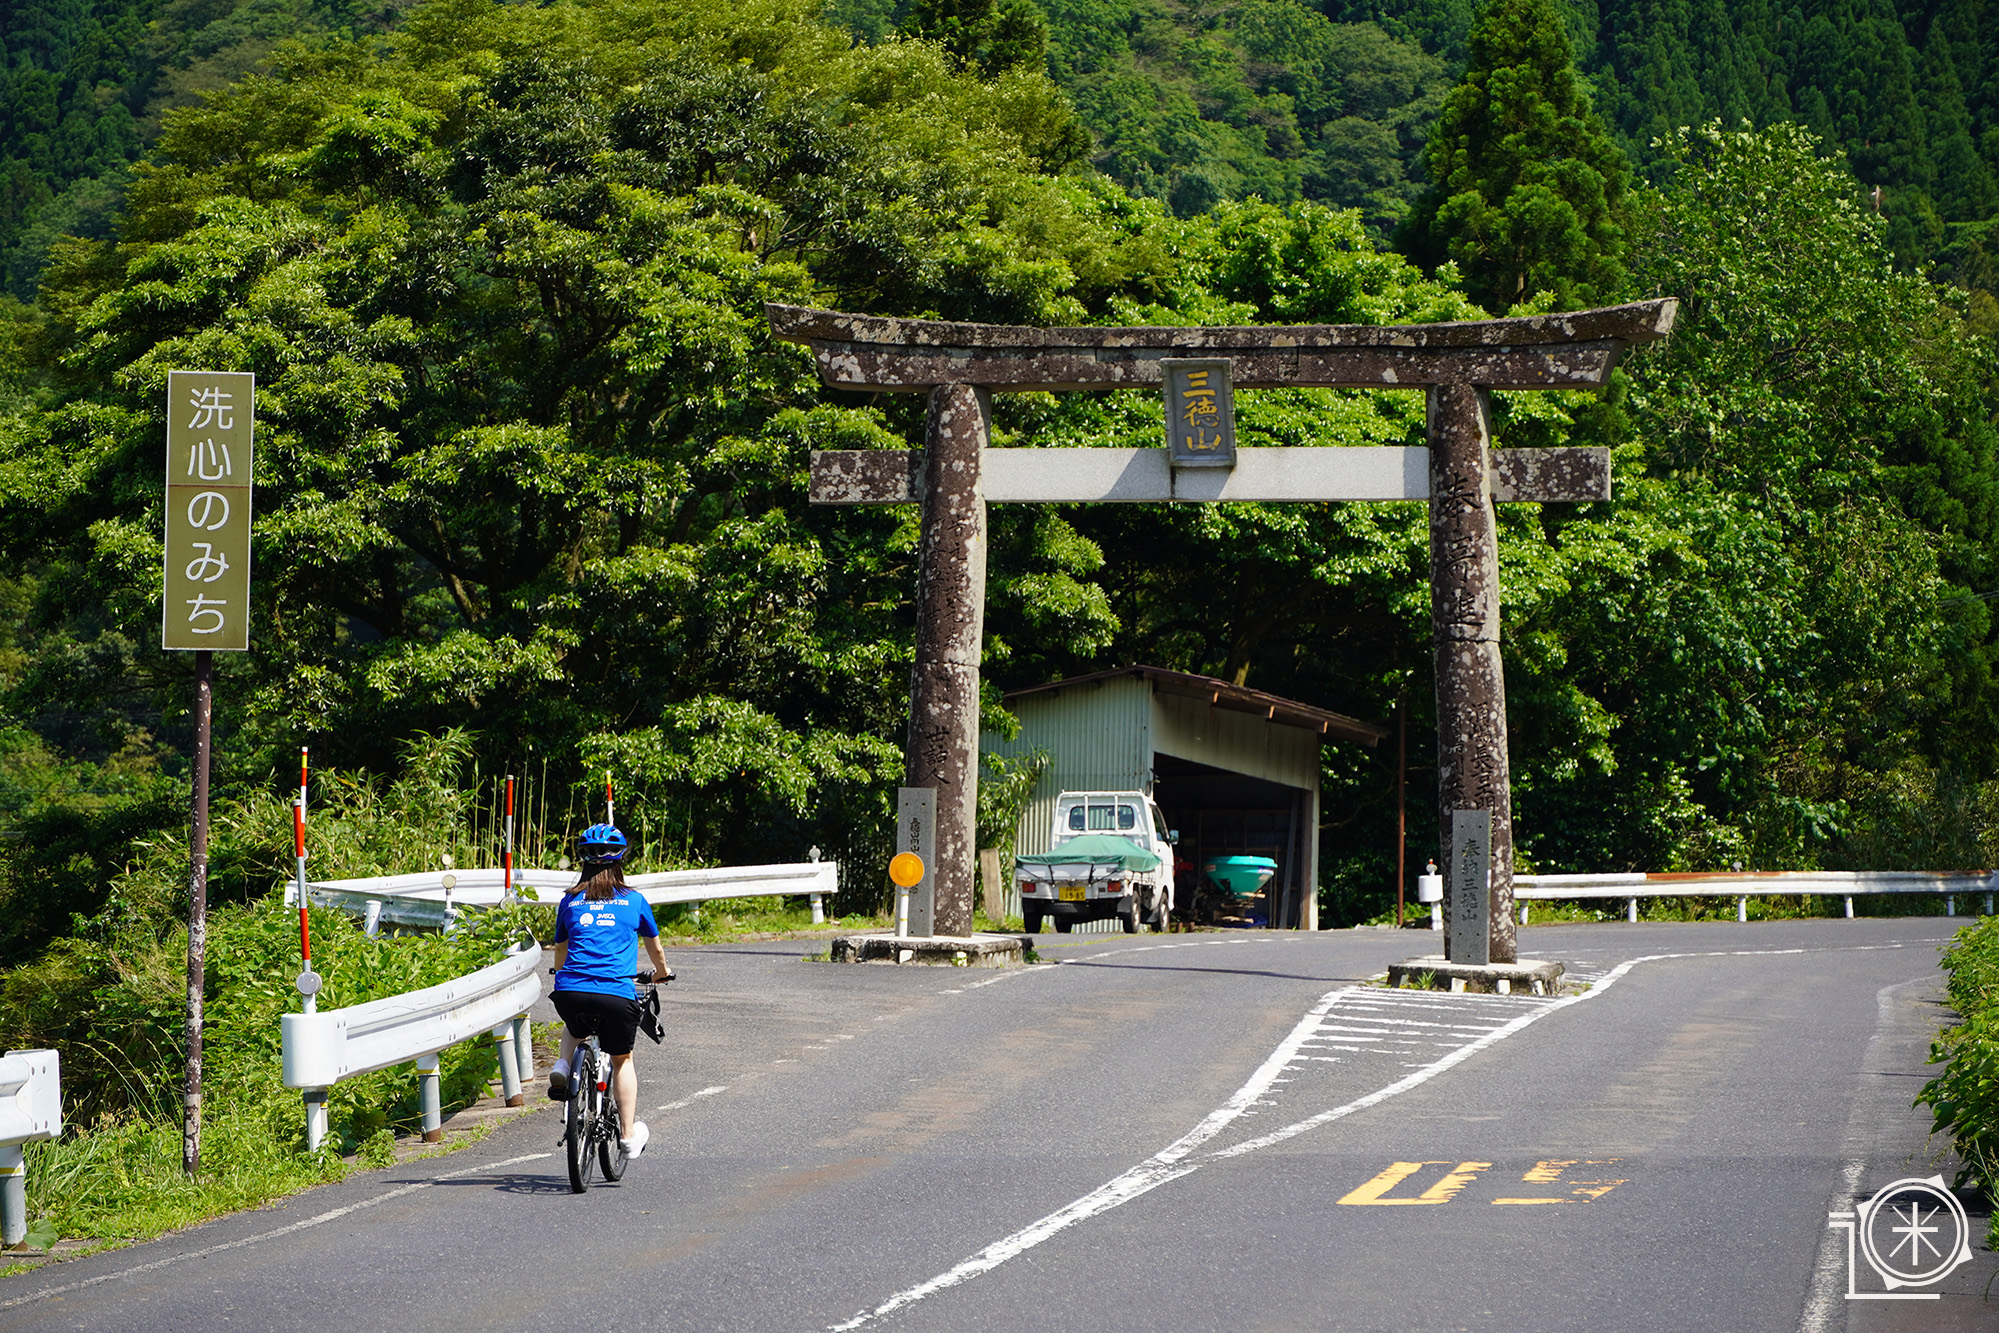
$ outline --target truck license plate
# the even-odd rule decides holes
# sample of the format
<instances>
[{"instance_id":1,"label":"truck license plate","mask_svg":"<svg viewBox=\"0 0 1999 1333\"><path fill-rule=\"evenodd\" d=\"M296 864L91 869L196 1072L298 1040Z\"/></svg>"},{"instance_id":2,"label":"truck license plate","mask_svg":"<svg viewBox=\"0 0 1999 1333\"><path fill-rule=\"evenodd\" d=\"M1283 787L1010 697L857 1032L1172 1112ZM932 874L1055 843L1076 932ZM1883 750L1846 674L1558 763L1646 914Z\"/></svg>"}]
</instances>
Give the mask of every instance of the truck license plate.
<instances>
[{"instance_id":1,"label":"truck license plate","mask_svg":"<svg viewBox=\"0 0 1999 1333\"><path fill-rule=\"evenodd\" d=\"M1086 887L1081 884L1064 884L1059 886L1059 900L1067 902L1081 902L1086 900Z\"/></svg>"}]
</instances>

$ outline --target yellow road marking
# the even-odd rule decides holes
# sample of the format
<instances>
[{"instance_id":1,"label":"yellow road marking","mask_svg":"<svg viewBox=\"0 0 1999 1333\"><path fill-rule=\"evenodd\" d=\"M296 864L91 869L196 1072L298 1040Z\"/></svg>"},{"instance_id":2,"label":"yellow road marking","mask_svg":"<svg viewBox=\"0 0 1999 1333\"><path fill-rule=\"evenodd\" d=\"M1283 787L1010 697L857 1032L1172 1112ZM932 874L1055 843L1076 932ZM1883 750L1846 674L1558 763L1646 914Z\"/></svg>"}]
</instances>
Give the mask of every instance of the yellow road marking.
<instances>
[{"instance_id":1,"label":"yellow road marking","mask_svg":"<svg viewBox=\"0 0 1999 1333\"><path fill-rule=\"evenodd\" d=\"M1475 1178L1479 1172L1490 1168L1490 1162L1464 1161L1421 1194L1409 1197L1383 1197L1394 1188L1429 1165L1449 1165L1448 1159L1443 1161L1395 1162L1375 1177L1338 1200L1338 1204L1387 1206L1399 1205L1441 1204L1447 1202Z\"/></svg>"},{"instance_id":2,"label":"yellow road marking","mask_svg":"<svg viewBox=\"0 0 1999 1333\"><path fill-rule=\"evenodd\" d=\"M1605 1180L1570 1180L1562 1182L1561 1177L1568 1168L1578 1165L1614 1165L1619 1159L1583 1160L1542 1160L1522 1176L1523 1182L1545 1184L1561 1182L1573 1187L1567 1197L1542 1196L1532 1197L1500 1197L1491 1201L1496 1205L1528 1205L1572 1202L1579 1198L1594 1201L1628 1180L1623 1179Z\"/></svg>"}]
</instances>

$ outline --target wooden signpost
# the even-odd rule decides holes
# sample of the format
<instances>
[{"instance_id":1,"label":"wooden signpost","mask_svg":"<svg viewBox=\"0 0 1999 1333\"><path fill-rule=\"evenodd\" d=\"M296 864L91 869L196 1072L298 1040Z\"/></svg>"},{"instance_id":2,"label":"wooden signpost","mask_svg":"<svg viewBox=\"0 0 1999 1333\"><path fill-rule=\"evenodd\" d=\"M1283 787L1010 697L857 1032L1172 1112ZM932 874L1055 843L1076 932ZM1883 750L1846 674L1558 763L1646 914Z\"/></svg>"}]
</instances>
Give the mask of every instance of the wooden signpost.
<instances>
[{"instance_id":1,"label":"wooden signpost","mask_svg":"<svg viewBox=\"0 0 1999 1333\"><path fill-rule=\"evenodd\" d=\"M978 672L981 659L986 548L985 505L990 502L1425 501L1429 503L1440 827L1448 842L1454 810L1490 812L1487 949L1491 963L1515 961L1510 816L1494 501L1586 501L1610 498L1609 452L1599 449L1491 449L1488 392L1601 386L1628 347L1668 336L1677 302L1663 299L1604 309L1522 318L1410 326L1097 327L1049 329L893 319L770 304L766 312L778 337L810 347L824 383L842 389L928 393L930 408L922 451L827 451L814 453L811 500L827 504L921 503L923 510L906 782L936 789L935 931L968 934L974 885ZM1427 396L1426 448L1236 448L1231 416L1223 449L1221 403L1186 394L1223 386L1234 389L1298 386L1419 389ZM990 449L987 416L990 392L1102 390L1148 386L1167 393L1167 449Z\"/></svg>"},{"instance_id":2,"label":"wooden signpost","mask_svg":"<svg viewBox=\"0 0 1999 1333\"><path fill-rule=\"evenodd\" d=\"M191 865L188 939L185 1103L183 1167L190 1176L198 1170L201 1132L203 991L205 986L205 927L213 652L248 650L249 633L254 405L254 375L241 372L173 371L168 374L162 645L165 650L195 653L195 746L191 827Z\"/></svg>"}]
</instances>

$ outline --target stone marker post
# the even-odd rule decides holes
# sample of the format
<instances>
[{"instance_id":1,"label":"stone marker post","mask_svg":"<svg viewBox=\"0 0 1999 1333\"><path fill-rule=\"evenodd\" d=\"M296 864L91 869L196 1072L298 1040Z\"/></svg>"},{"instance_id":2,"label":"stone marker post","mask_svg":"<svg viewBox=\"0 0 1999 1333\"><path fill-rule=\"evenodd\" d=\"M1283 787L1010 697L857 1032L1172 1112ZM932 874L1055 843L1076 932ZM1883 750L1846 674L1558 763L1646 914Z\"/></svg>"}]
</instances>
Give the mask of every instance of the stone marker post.
<instances>
[{"instance_id":1,"label":"stone marker post","mask_svg":"<svg viewBox=\"0 0 1999 1333\"><path fill-rule=\"evenodd\" d=\"M906 890L898 886L898 897L908 894L908 937L927 938L934 935L936 838L936 792L930 787L904 787L898 789L896 852L914 854L924 866L922 879ZM898 926L902 925L902 916L898 913Z\"/></svg>"},{"instance_id":2,"label":"stone marker post","mask_svg":"<svg viewBox=\"0 0 1999 1333\"><path fill-rule=\"evenodd\" d=\"M1446 957L1450 962L1482 966L1501 960L1492 956L1490 920L1494 824L1489 810L1453 810L1445 833L1449 843L1445 867Z\"/></svg>"}]
</instances>

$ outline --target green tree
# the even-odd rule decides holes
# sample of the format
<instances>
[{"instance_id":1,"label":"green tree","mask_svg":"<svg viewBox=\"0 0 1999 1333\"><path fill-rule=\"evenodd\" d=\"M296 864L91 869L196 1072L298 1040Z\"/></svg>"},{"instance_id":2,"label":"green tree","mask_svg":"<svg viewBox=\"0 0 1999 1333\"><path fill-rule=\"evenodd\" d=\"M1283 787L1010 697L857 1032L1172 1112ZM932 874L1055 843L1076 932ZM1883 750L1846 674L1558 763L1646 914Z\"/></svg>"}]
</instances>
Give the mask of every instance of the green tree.
<instances>
[{"instance_id":1,"label":"green tree","mask_svg":"<svg viewBox=\"0 0 1999 1333\"><path fill-rule=\"evenodd\" d=\"M902 26L904 34L939 44L951 57L958 68L972 68L988 79L1013 68L1044 72L1047 60L1048 23L1033 0L913 0Z\"/></svg>"},{"instance_id":2,"label":"green tree","mask_svg":"<svg viewBox=\"0 0 1999 1333\"><path fill-rule=\"evenodd\" d=\"M1627 172L1623 155L1601 125L1573 63L1570 42L1552 0L1491 0L1472 28L1469 68L1446 99L1427 151L1426 164L1433 185L1401 234L1408 250L1430 265L1456 261L1473 297L1497 311L1547 293L1556 309L1588 307L1605 300L1622 279L1620 219Z\"/></svg>"},{"instance_id":3,"label":"green tree","mask_svg":"<svg viewBox=\"0 0 1999 1333\"><path fill-rule=\"evenodd\" d=\"M330 763L393 773L407 736L469 726L489 768L551 759L557 778L611 762L656 839L684 855L758 861L865 841L899 763L911 592L908 516L831 514L803 502L808 451L904 442L922 404L867 405L823 395L807 358L770 338L762 304L772 299L1008 321L1076 322L1157 267L1157 209L1133 215L1116 191L1051 176L1069 161L1075 121L1043 74L1014 70L987 81L951 72L936 47L913 41L856 49L805 0L655 4L642 0L528 6L437 0L386 39L286 51L272 69L167 117L156 160L139 173L121 240L67 242L43 282L47 322L24 334L58 404L44 412L30 395L5 422L0 504L11 524L1 556L20 579L3 705L109 775L112 755L182 735L187 663L158 652L158 453L165 371L192 364L254 370L259 384L256 650L221 663L224 781L253 779L306 741Z\"/></svg>"},{"instance_id":4,"label":"green tree","mask_svg":"<svg viewBox=\"0 0 1999 1333\"><path fill-rule=\"evenodd\" d=\"M1857 182L1802 129L1784 124L1763 131L1683 130L1665 146L1676 169L1664 190L1642 192L1633 210L1633 293L1678 296L1680 317L1665 347L1633 361L1622 409L1628 423L1614 510L1561 526L1542 580L1564 587L1520 628L1558 652L1539 668L1596 703L1607 722L1597 754L1567 770L1526 766L1518 817L1536 854L1564 868L1779 866L1883 867L1884 823L1958 827L1947 797L1992 775L1996 761L1990 615L1980 595L1994 586L1993 541L1999 526L1999 452L1982 375L1989 348L1926 280L1896 272L1883 225L1859 202ZM1977 864L1976 838L1960 838L1936 863ZM1935 795L1926 805L1900 794L1918 786Z\"/></svg>"}]
</instances>

